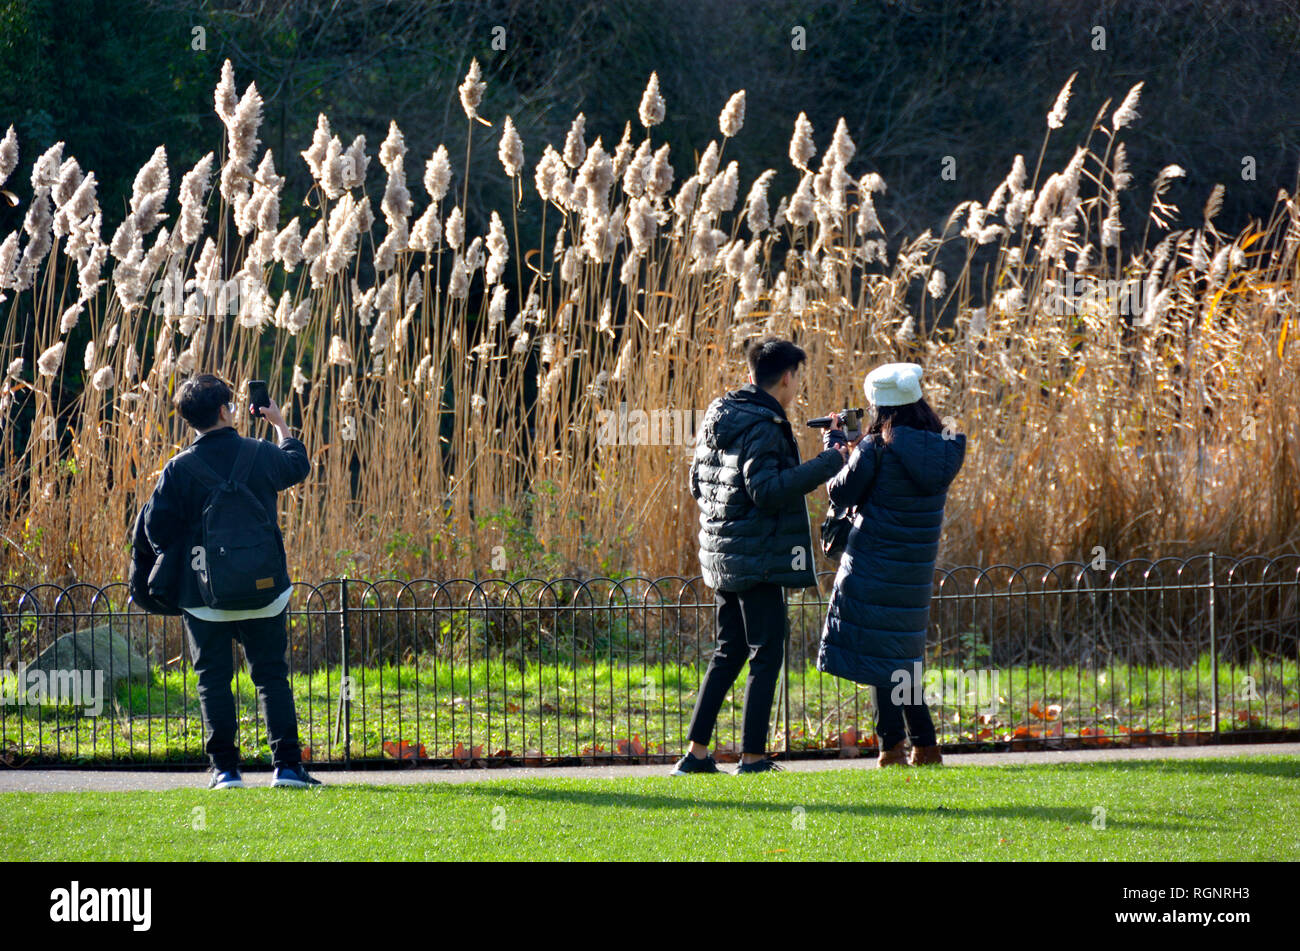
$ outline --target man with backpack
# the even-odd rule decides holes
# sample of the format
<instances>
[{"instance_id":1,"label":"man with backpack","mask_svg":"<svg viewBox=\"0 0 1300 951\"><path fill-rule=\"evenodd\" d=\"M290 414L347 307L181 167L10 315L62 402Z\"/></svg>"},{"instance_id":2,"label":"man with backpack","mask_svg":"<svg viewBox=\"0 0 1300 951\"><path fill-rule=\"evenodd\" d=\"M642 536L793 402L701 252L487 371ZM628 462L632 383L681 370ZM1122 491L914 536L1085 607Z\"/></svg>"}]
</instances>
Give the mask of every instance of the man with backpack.
<instances>
[{"instance_id":1,"label":"man with backpack","mask_svg":"<svg viewBox=\"0 0 1300 951\"><path fill-rule=\"evenodd\" d=\"M292 437L275 402L259 410L279 434L279 447L263 440L241 437L234 428L236 410L230 387L216 376L201 373L183 383L173 400L181 416L199 433L194 443L167 462L140 518L149 545L159 556L182 557L173 598L181 613L196 675L207 753L213 766L209 789L241 788L235 707L232 692L232 638L241 642L266 720L275 771L273 786L302 788L321 785L303 770L293 700L288 680L286 610L291 591L282 536L277 524L276 494L305 479L311 466L303 443Z\"/></svg>"}]
</instances>

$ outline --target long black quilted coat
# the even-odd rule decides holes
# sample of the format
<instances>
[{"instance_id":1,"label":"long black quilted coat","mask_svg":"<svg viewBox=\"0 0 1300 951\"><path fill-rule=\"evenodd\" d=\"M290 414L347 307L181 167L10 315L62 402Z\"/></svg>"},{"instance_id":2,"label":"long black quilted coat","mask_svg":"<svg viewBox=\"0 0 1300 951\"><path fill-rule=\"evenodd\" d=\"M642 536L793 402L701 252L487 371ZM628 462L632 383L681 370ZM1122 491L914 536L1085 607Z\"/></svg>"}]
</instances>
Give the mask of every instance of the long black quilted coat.
<instances>
[{"instance_id":1,"label":"long black quilted coat","mask_svg":"<svg viewBox=\"0 0 1300 951\"><path fill-rule=\"evenodd\" d=\"M818 659L818 669L856 682L892 688L891 673L923 661L934 571L948 487L962 466L967 443L964 433L946 439L940 434L898 425L883 452L877 476L873 435L863 439L845 467L827 485L832 503L859 506L833 586Z\"/></svg>"},{"instance_id":2,"label":"long black quilted coat","mask_svg":"<svg viewBox=\"0 0 1300 951\"><path fill-rule=\"evenodd\" d=\"M802 465L792 428L778 400L752 383L711 402L700 428L690 472L691 492L700 507L699 556L704 582L715 591L741 591L765 581L788 587L808 587L816 584L814 550L805 495L832 477L845 464L839 452L829 448Z\"/></svg>"}]
</instances>

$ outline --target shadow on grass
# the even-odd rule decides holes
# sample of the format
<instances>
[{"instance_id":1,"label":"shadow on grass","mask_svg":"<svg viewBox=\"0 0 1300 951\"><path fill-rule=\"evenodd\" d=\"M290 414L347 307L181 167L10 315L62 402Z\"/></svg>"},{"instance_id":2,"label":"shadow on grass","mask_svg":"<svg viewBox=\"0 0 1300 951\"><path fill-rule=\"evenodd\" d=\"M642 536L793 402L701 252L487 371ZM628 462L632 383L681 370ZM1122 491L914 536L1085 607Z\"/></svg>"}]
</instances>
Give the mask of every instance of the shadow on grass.
<instances>
[{"instance_id":1,"label":"shadow on grass","mask_svg":"<svg viewBox=\"0 0 1300 951\"><path fill-rule=\"evenodd\" d=\"M495 806L511 798L544 805L660 810L694 813L731 810L788 814L795 799L780 802L756 800L690 798L625 791L589 791L549 788L529 789L503 783L432 784L428 786L347 787L381 793L450 791L454 789L458 794L488 800ZM841 804L807 800L807 808L821 812L868 818L912 819L942 817L965 819L1033 819L1060 824L1085 823L1091 819L1091 806L1000 806L968 807L952 805L918 806L878 803ZM1163 831L1202 831L1219 827L1214 823L1200 823L1187 817L1171 822L1110 816L1108 826L1138 830Z\"/></svg>"},{"instance_id":2,"label":"shadow on grass","mask_svg":"<svg viewBox=\"0 0 1300 951\"><path fill-rule=\"evenodd\" d=\"M1000 773L1019 773L1027 771L1041 771L1044 765L1055 771L1084 773L1098 769L1129 774L1137 772L1157 773L1161 775L1180 774L1195 776L1234 774L1295 780L1300 778L1300 757L1273 753L1270 759L1262 761L1237 757L1217 759L1186 758L1180 759L1119 760L1103 762L1088 762L1037 764L1009 764L996 767Z\"/></svg>"}]
</instances>

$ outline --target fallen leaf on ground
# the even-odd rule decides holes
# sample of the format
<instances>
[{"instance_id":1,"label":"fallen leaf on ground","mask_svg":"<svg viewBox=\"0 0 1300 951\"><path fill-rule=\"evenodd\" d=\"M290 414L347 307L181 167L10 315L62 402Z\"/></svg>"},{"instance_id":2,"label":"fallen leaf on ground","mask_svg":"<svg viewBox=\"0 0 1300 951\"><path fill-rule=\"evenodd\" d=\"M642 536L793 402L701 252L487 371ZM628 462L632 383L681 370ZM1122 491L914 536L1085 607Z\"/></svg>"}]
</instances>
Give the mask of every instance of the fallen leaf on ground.
<instances>
[{"instance_id":1,"label":"fallen leaf on ground","mask_svg":"<svg viewBox=\"0 0 1300 951\"><path fill-rule=\"evenodd\" d=\"M381 748L385 754L396 759L422 759L427 758L424 744L413 745L403 740L396 743L389 741L384 741Z\"/></svg>"}]
</instances>

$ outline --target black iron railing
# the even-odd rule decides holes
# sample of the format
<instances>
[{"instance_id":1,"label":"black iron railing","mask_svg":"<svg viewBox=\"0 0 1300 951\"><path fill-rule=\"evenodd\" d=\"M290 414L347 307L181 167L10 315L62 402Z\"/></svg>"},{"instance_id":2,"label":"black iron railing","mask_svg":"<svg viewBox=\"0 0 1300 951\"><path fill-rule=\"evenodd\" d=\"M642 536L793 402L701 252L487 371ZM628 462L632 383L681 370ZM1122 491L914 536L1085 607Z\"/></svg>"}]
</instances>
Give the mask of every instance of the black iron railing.
<instances>
[{"instance_id":1,"label":"black iron railing","mask_svg":"<svg viewBox=\"0 0 1300 951\"><path fill-rule=\"evenodd\" d=\"M699 578L336 581L296 585L287 615L290 666L302 741L313 763L397 760L505 763L661 761L679 754L714 634L713 598ZM1005 749L1084 745L1191 743L1293 737L1300 728L1300 556L1228 558L1207 555L1155 561L949 568L935 573L926 667L921 682L946 749ZM0 755L8 762L203 762L202 731L194 680L179 619L145 615L128 602L125 585L0 586ZM789 591L790 650L773 718L771 748L795 755L859 755L874 748L871 691L814 669L832 572L825 572L819 588ZM267 756L266 736L252 687L240 663L234 684L244 756ZM743 676L717 725L716 744L724 753L738 749Z\"/></svg>"}]
</instances>

